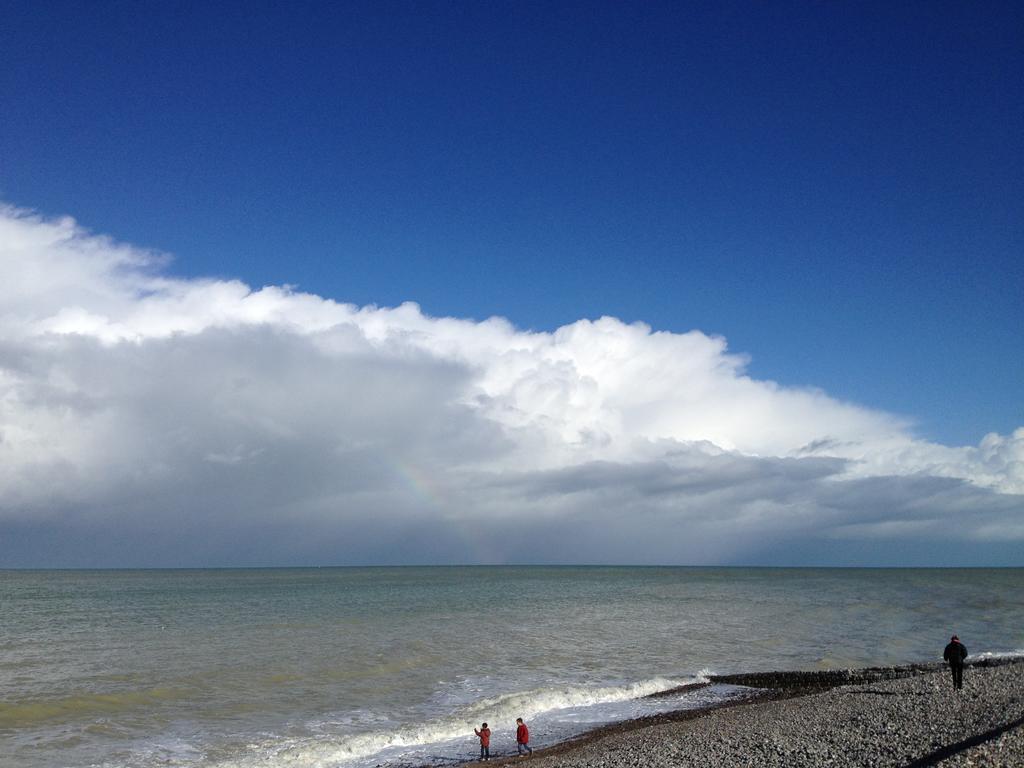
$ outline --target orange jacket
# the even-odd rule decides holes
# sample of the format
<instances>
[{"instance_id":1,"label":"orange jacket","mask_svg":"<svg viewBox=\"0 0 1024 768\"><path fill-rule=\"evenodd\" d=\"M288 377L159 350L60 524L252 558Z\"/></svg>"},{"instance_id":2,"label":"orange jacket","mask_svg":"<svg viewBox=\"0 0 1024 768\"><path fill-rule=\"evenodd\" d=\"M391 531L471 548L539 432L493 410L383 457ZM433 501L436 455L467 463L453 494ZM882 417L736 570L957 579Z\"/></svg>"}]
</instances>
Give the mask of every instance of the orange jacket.
<instances>
[{"instance_id":1,"label":"orange jacket","mask_svg":"<svg viewBox=\"0 0 1024 768\"><path fill-rule=\"evenodd\" d=\"M474 729L475 734L479 737L481 746L484 747L489 747L490 737L491 733L489 728L484 728L480 730Z\"/></svg>"}]
</instances>

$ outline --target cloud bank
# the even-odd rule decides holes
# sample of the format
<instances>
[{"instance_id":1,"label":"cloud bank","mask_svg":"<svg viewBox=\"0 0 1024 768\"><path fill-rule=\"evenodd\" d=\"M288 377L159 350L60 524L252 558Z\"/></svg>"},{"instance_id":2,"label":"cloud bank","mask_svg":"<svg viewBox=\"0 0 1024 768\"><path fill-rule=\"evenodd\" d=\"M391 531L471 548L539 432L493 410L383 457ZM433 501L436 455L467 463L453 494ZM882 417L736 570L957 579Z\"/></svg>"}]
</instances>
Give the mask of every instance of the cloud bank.
<instances>
[{"instance_id":1,"label":"cloud bank","mask_svg":"<svg viewBox=\"0 0 1024 768\"><path fill-rule=\"evenodd\" d=\"M1005 562L1024 540L1024 430L984 436L977 446L951 447L919 440L905 420L810 389L786 387L746 375L746 358L729 352L725 339L700 332L668 333L608 317L579 321L550 333L524 331L499 318L477 321L426 316L416 305L357 307L278 285L255 290L239 281L169 277L165 257L89 233L67 218L54 221L8 207L0 214L0 565L201 565L442 562L810 563L903 563Z\"/></svg>"}]
</instances>

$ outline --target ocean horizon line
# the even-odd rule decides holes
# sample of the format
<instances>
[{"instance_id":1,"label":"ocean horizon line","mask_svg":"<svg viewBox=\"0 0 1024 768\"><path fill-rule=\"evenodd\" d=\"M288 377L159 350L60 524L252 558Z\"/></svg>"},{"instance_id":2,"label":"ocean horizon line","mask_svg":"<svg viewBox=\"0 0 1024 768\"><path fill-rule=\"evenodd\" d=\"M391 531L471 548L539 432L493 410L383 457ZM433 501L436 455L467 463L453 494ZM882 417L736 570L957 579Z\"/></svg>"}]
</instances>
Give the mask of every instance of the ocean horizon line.
<instances>
[{"instance_id":1,"label":"ocean horizon line","mask_svg":"<svg viewBox=\"0 0 1024 768\"><path fill-rule=\"evenodd\" d=\"M361 570L416 569L472 569L489 570L512 569L622 569L703 570L848 571L1011 570L1024 570L1024 565L777 565L755 564L640 564L620 563L612 564L590 563L430 563L402 563L398 564L336 564L314 565L203 565L157 566L132 565L118 566L0 566L0 572L137 572L240 571Z\"/></svg>"}]
</instances>

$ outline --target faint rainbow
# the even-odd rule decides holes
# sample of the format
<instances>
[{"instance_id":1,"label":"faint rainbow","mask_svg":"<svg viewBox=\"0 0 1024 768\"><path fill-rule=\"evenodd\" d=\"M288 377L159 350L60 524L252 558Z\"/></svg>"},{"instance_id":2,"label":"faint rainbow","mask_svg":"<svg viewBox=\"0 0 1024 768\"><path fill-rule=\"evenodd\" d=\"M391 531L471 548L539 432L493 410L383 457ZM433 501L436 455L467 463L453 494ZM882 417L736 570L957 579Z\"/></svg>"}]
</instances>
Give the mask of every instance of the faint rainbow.
<instances>
[{"instance_id":1,"label":"faint rainbow","mask_svg":"<svg viewBox=\"0 0 1024 768\"><path fill-rule=\"evenodd\" d=\"M386 463L402 488L414 499L418 506L429 513L433 513L439 520L447 524L443 527L452 534L454 538L462 544L465 555L463 562L469 564L498 562L500 559L494 547L493 536L489 536L485 522L466 522L453 518L451 500L446 491L431 473L424 471L422 467L402 460L388 459Z\"/></svg>"}]
</instances>

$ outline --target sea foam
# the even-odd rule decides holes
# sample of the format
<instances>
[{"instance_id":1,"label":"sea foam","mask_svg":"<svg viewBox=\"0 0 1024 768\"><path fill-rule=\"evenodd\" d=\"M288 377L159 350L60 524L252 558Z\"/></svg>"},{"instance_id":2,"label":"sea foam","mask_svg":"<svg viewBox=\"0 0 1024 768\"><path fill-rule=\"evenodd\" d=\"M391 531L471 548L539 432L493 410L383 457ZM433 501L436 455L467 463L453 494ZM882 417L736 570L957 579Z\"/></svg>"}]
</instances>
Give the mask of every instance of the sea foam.
<instances>
[{"instance_id":1,"label":"sea foam","mask_svg":"<svg viewBox=\"0 0 1024 768\"><path fill-rule=\"evenodd\" d=\"M473 730L483 721L491 722L495 740L507 736L510 742L515 719L521 717L527 720L561 710L576 709L639 699L686 685L705 681L702 677L680 678L659 677L628 684L603 686L564 686L533 689L482 699L460 708L449 716L420 723L401 726L388 731L380 730L334 738L268 740L262 743L250 745L250 752L246 756L219 764L220 768L250 768L255 765L275 764L316 768L354 763L386 752L394 758L397 753L427 746L473 740Z\"/></svg>"}]
</instances>

